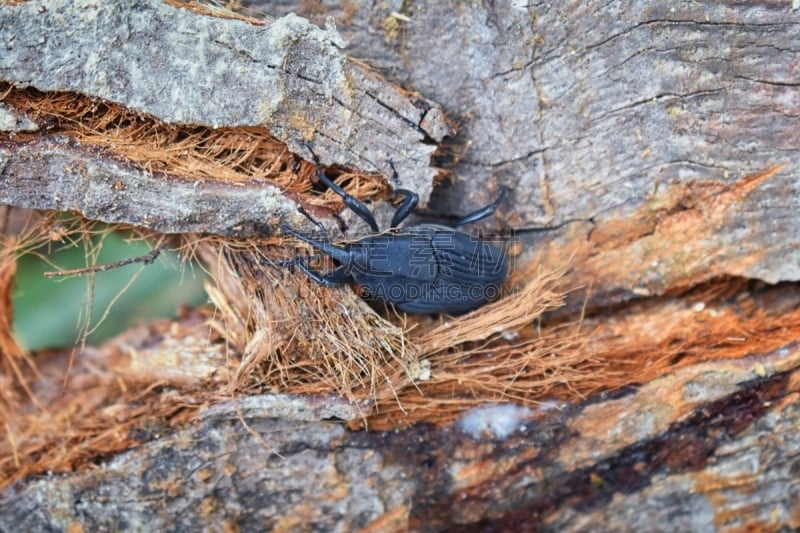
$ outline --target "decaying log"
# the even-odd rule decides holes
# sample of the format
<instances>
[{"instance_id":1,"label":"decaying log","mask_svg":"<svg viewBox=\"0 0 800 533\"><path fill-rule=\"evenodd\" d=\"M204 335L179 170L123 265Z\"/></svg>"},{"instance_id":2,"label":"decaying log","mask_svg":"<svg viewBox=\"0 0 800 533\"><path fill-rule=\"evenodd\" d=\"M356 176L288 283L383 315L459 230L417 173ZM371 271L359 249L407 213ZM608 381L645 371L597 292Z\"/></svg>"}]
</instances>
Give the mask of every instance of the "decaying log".
<instances>
[{"instance_id":1,"label":"decaying log","mask_svg":"<svg viewBox=\"0 0 800 533\"><path fill-rule=\"evenodd\" d=\"M461 127L452 149L459 156L453 169L458 180L437 199L439 212L461 212L488 201L499 183L513 187L514 203L500 214L515 228L565 224L560 231L529 238L522 260L536 256L548 263L562 262L564 244L584 243L572 274L576 284L597 279L596 304L663 292L724 275L752 277L771 282L800 279L795 184L800 139L795 126L800 79L791 65L797 45L800 12L784 6L653 6L645 2L626 6L622 18L578 4L562 3L557 6L504 4L485 9L467 4L417 3L406 14L400 1L340 11L334 7L302 13L323 20L332 14L349 44L348 53L383 69L386 74L442 103ZM134 97L120 83L123 92L101 92L94 77L87 87L69 84L89 77L78 58L85 41L76 38L64 72L40 70L38 61L54 52L30 54L30 60L5 54L2 77L25 85L36 80L41 88L86 91L171 120L212 124L259 123L258 117L244 120L213 111L244 105L254 114L259 100L242 98L278 82L237 81L232 88L217 75L188 82L185 65L212 59L215 65L229 61L232 51L207 36L208 58L192 47L157 41L153 53L170 53L166 78L148 82ZM201 35L234 32L238 41L255 46L265 29L230 20L217 20L146 2L135 5L155 21L165 9L176 16L158 24L201 26ZM687 233L686 228L708 226L705 211L716 209L714 188L731 191L740 181L783 164L783 169L712 221L712 235ZM359 131L374 141L384 130L382 114L359 111L345 118L366 116L370 124L341 126L330 118L314 121L315 128L330 125L326 133ZM24 30L5 24L13 49L56 24ZM165 102L162 85L206 88L199 94ZM109 54L109 70L147 59L138 53ZM33 24L44 24L31 3L2 9L10 23L24 7ZM393 174L388 165L376 166L342 155L322 159ZM417 190L424 199L431 186L417 166L416 177L396 184ZM281 136L293 150L306 155L303 129ZM317 90L309 105L302 116L331 111ZM281 15L295 5L253 4L262 12ZM400 135L391 158L395 165L410 144ZM197 98L208 99L208 91L220 91L219 106L198 105ZM431 139L440 140L446 128L439 122ZM319 41L325 33L302 26ZM286 127L285 115L276 116L277 125ZM113 31L101 41L116 43ZM78 24L67 31L80 33ZM443 31L441 20L451 21ZM246 220L246 213L231 217Z\"/></svg>"},{"instance_id":2,"label":"decaying log","mask_svg":"<svg viewBox=\"0 0 800 533\"><path fill-rule=\"evenodd\" d=\"M797 177L800 160L800 77L796 56L800 46L800 12L786 3L717 4L713 3L479 3L390 0L378 3L248 3L272 15L298 11L321 26L329 15L351 45L345 52L381 70L385 76L436 101L459 123L459 133L442 155L458 179L434 195L432 205L441 212L463 212L487 202L501 184L515 192L498 217L516 228L557 227L552 232L524 234L520 262L533 258L549 266L570 264L567 287L590 286L590 295L575 291L576 300L609 321L618 304L651 298L654 306L710 279L751 278L773 283L800 280L800 196ZM333 418L352 418L354 410L318 411L316 402L300 422L287 412L229 404L203 414L194 426L159 436L86 472L21 481L0 496L0 525L9 529L24 518L33 528L134 528L145 523L168 528L435 530L468 526L482 530L723 530L800 528L800 352L795 338L768 352L756 348L759 335L793 335L800 325L780 321L800 308L797 292L788 291L780 309L748 301L748 311L768 326L756 333L747 329L723 336L703 322L723 313L744 313L735 294L692 321L692 333L710 338L709 346L737 344L739 356L686 366L644 384L631 369L630 387L574 404L545 403L538 409L502 406L469 412L454 426L420 426L388 432L353 432ZM319 46L309 53L302 38L281 50L313 71L317 52L333 64L309 74L285 70L269 55L270 29L239 21L214 19L147 0L114 9L117 23L82 25L103 11L94 4L50 1L0 7L0 42L23 55L0 55L0 79L22 85L92 94L170 121L218 125L266 123L293 151L305 155L308 123L318 132L313 145L325 161L391 174L408 150L398 183L426 195L432 175L428 158L446 127L423 125L439 113L436 105L396 89L391 99L369 97L376 76L340 52L334 35L292 17L281 23ZM1 148L0 174L7 184L31 167L60 176L71 162L86 162L69 179L105 176L105 189L113 188L112 174L147 185L114 193L117 202L131 202L128 212L93 203L99 218L112 211L117 222L146 225L142 196L161 193L146 174L96 153L94 161L84 147L50 138L27 145L11 140ZM77 38L89 26L104 35L99 44L113 48L128 42L127 15L141 11L155 25L145 33L162 62L129 48L95 58L78 38L62 42L55 28ZM265 212L232 201L214 222L225 235L257 228L249 221L269 219L273 191L265 187ZM139 79L87 77L87 56L111 73L152 63L154 79L167 70L176 76L163 85L137 85ZM360 98L328 105L355 78ZM73 22L66 28L44 5L60 6ZM266 86L285 98L260 108ZM680 357L680 345L672 352L653 352L652 360ZM180 192L194 185L158 175ZM642 315L641 331L665 326ZM43 153L55 154L51 163L34 161ZM8 21L30 21L25 32ZM204 88L190 97L182 93L187 87ZM50 194L39 206L53 209ZM25 123L16 116L9 131Z\"/></svg>"}]
</instances>

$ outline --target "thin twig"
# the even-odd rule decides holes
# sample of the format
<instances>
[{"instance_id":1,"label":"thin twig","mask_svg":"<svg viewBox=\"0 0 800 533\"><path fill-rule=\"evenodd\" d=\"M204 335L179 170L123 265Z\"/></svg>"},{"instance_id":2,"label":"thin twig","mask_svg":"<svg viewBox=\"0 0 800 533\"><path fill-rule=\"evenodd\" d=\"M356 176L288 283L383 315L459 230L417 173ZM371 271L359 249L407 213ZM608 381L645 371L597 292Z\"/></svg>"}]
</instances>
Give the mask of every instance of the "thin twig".
<instances>
[{"instance_id":1,"label":"thin twig","mask_svg":"<svg viewBox=\"0 0 800 533\"><path fill-rule=\"evenodd\" d=\"M82 275L110 270L136 263L143 263L148 265L155 261L163 249L163 245L159 245L146 254L141 256L126 259L106 264L67 270L45 272L44 276L48 278Z\"/></svg>"}]
</instances>

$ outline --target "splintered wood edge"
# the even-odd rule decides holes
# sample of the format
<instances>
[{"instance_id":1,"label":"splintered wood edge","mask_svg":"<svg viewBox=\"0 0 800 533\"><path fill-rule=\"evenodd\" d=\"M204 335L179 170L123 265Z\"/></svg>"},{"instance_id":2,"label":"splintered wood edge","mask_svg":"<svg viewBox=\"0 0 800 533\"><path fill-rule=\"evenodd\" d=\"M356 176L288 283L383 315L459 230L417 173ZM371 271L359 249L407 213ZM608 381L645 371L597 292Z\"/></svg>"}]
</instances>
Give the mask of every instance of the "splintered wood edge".
<instances>
[{"instance_id":1,"label":"splintered wood edge","mask_svg":"<svg viewBox=\"0 0 800 533\"><path fill-rule=\"evenodd\" d=\"M0 143L0 204L55 211L77 211L88 219L136 226L167 234L201 233L240 237L271 234L284 222L300 226L305 222L297 212L295 203L286 197L278 187L259 181L244 184L210 180L191 180L163 173L151 173L102 151L64 138L48 138L24 143Z\"/></svg>"},{"instance_id":2,"label":"splintered wood edge","mask_svg":"<svg viewBox=\"0 0 800 533\"><path fill-rule=\"evenodd\" d=\"M432 152L450 129L439 105L390 84L362 64L348 59L343 50L344 42L332 26L324 30L292 14L265 25L255 25L239 20L210 17L153 0L125 3L77 4L68 0L35 0L17 5L0 5L0 39L6 47L0 60L0 80L48 91L71 91L102 98L171 123L206 125L212 127L265 126L294 152L311 159L310 146L323 164L337 164L380 173L392 179L392 185L417 191L423 203L428 200L436 170L429 165Z\"/></svg>"}]
</instances>

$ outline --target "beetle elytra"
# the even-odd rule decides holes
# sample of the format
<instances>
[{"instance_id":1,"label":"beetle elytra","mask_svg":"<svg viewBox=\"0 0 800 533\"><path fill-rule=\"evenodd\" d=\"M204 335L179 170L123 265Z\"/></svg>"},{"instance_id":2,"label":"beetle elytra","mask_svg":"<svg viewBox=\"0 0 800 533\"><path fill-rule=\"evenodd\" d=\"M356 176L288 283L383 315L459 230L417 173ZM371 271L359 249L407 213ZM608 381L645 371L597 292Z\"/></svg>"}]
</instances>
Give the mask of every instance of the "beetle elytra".
<instances>
[{"instance_id":1,"label":"beetle elytra","mask_svg":"<svg viewBox=\"0 0 800 533\"><path fill-rule=\"evenodd\" d=\"M457 227L481 220L493 214L508 192L505 188L493 203L459 219L452 227L435 224L420 224L401 229L399 226L418 204L418 195L402 188L394 192L405 197L393 216L389 230L381 232L373 215L364 204L350 195L326 176L318 163L317 178L341 197L346 205L368 224L374 233L337 245L327 237L319 239L288 227L283 227L283 231L307 243L317 250L335 260L339 266L327 273L317 272L301 259L295 263L313 280L328 287L354 282L362 287L367 298L387 301L403 312L423 314L459 314L473 310L498 297L509 273L507 247L458 231Z\"/></svg>"}]
</instances>

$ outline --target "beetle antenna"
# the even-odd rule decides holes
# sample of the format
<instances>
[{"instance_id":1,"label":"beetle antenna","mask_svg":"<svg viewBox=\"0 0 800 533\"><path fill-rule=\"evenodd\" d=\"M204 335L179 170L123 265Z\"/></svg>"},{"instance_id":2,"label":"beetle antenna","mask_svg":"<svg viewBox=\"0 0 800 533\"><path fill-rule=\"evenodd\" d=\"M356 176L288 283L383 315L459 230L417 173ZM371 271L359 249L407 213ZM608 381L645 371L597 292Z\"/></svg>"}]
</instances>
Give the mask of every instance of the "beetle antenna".
<instances>
[{"instance_id":1,"label":"beetle antenna","mask_svg":"<svg viewBox=\"0 0 800 533\"><path fill-rule=\"evenodd\" d=\"M500 193L494 202L480 209L462 217L453 224L453 227L457 227L479 221L491 216L496 211L500 204L504 201L510 190L508 187L502 185Z\"/></svg>"}]
</instances>

